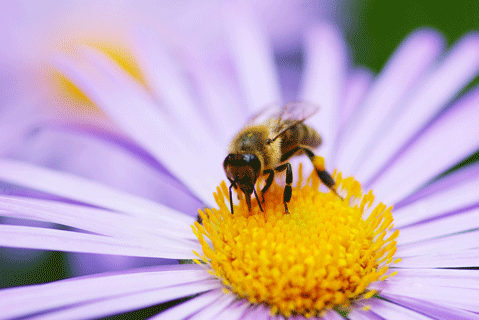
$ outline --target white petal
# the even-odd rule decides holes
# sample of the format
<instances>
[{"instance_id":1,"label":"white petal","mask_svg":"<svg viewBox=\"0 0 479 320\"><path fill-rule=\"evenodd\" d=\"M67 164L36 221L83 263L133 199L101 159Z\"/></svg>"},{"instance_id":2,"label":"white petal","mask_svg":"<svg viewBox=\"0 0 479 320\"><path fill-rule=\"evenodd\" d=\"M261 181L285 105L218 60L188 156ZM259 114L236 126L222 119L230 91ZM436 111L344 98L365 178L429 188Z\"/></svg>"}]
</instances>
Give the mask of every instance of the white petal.
<instances>
[{"instance_id":1,"label":"white petal","mask_svg":"<svg viewBox=\"0 0 479 320\"><path fill-rule=\"evenodd\" d=\"M158 215L158 219L153 220L148 218L133 217L120 213L101 209L54 201L29 198L0 196L0 210L4 211L4 216L50 222L72 227L98 234L119 238L142 238L156 236L168 237L176 240L185 239L196 239L191 230L191 225L178 221L172 224L171 220L165 220L161 219L162 215Z\"/></svg>"},{"instance_id":2,"label":"white petal","mask_svg":"<svg viewBox=\"0 0 479 320\"><path fill-rule=\"evenodd\" d=\"M355 114L354 120L348 124L338 148L338 169L352 175L354 166L366 143L372 139L391 112L411 89L414 89L425 73L436 60L442 48L442 39L437 33L427 30L421 30L409 36L396 51L374 83L359 112Z\"/></svg>"},{"instance_id":3,"label":"white petal","mask_svg":"<svg viewBox=\"0 0 479 320\"><path fill-rule=\"evenodd\" d=\"M260 305L253 306L246 311L244 315L243 320L257 320L255 319L262 320L271 320L270 313L270 309L262 304L258 304Z\"/></svg>"},{"instance_id":4,"label":"white petal","mask_svg":"<svg viewBox=\"0 0 479 320\"><path fill-rule=\"evenodd\" d=\"M217 315L222 312L226 307L226 309L236 300L236 296L232 294L228 295L224 294L200 311L189 318L191 320L201 320L220 319Z\"/></svg>"},{"instance_id":5,"label":"white petal","mask_svg":"<svg viewBox=\"0 0 479 320\"><path fill-rule=\"evenodd\" d=\"M394 219L394 227L400 228L449 213L471 209L477 202L477 190L479 187L479 164L474 164L460 169L440 179L435 181L409 199L406 204L393 211Z\"/></svg>"},{"instance_id":6,"label":"white petal","mask_svg":"<svg viewBox=\"0 0 479 320\"><path fill-rule=\"evenodd\" d=\"M0 179L7 182L34 189L91 205L105 208L125 213L130 215L148 218L154 220L158 218L158 215L163 215L162 219L168 220L172 223L181 223L190 225L194 222L194 218L181 213L151 201L116 190L102 184L72 175L67 173L63 173L43 168L12 160L0 159Z\"/></svg>"},{"instance_id":7,"label":"white petal","mask_svg":"<svg viewBox=\"0 0 479 320\"><path fill-rule=\"evenodd\" d=\"M412 268L416 269L421 268L465 268L473 266L477 266L479 263L479 249L470 249L468 250L463 250L456 253L447 253L443 254L439 253L431 254L426 254L404 258L404 259L395 265L395 267L402 268Z\"/></svg>"},{"instance_id":8,"label":"white petal","mask_svg":"<svg viewBox=\"0 0 479 320\"><path fill-rule=\"evenodd\" d=\"M410 146L394 159L394 163L389 166L369 187L373 189L377 198L384 202L393 204L401 200L436 176L448 169L475 151L479 148L479 132L476 127L479 122L479 88L475 88L448 109L419 136Z\"/></svg>"},{"instance_id":9,"label":"white petal","mask_svg":"<svg viewBox=\"0 0 479 320\"><path fill-rule=\"evenodd\" d=\"M320 106L320 111L310 121L323 137L323 142L321 146L320 152L327 159L331 159L338 128L337 128L340 106L340 101L345 89L344 82L346 75L346 66L347 62L346 53L346 45L343 38L337 29L329 25L323 25L318 27L309 35L307 44L306 55L306 66L300 95L299 96L300 100L307 102L311 102ZM328 167L333 165L326 162Z\"/></svg>"},{"instance_id":10,"label":"white petal","mask_svg":"<svg viewBox=\"0 0 479 320\"><path fill-rule=\"evenodd\" d=\"M233 61L237 73L238 79L250 113L255 113L261 109L273 103L281 103L281 97L279 85L279 78L274 60L273 51L264 30L260 23L249 9L240 3L235 4L229 3L225 8L225 18L226 28L229 33Z\"/></svg>"},{"instance_id":11,"label":"white petal","mask_svg":"<svg viewBox=\"0 0 479 320\"><path fill-rule=\"evenodd\" d=\"M202 309L206 307L224 295L224 293L220 290L213 290L206 293L200 295L186 302L182 303L167 310L155 316L150 318L150 320L158 320L163 319L167 320L174 319L184 319L197 311Z\"/></svg>"},{"instance_id":12,"label":"white petal","mask_svg":"<svg viewBox=\"0 0 479 320\"><path fill-rule=\"evenodd\" d=\"M363 320L380 319L379 316L375 315L376 314L371 311L367 311L360 309L356 308L352 308L351 312L348 315L348 319L353 320ZM364 305L368 305L367 300L364 303Z\"/></svg>"},{"instance_id":13,"label":"white petal","mask_svg":"<svg viewBox=\"0 0 479 320\"><path fill-rule=\"evenodd\" d=\"M398 305L382 300L375 298L370 298L364 302L371 305L371 310L375 313L386 319L410 319L425 320L430 318L410 310Z\"/></svg>"},{"instance_id":14,"label":"white petal","mask_svg":"<svg viewBox=\"0 0 479 320\"><path fill-rule=\"evenodd\" d=\"M427 255L436 254L441 254L458 253L462 251L477 248L477 241L479 234L479 230L451 235L410 244L400 245L397 248L397 257L406 257Z\"/></svg>"},{"instance_id":15,"label":"white petal","mask_svg":"<svg viewBox=\"0 0 479 320\"><path fill-rule=\"evenodd\" d=\"M430 73L414 94L403 104L397 112L384 123L383 128L376 141L369 141L369 146L359 162L363 165L354 173L357 179L366 183L389 159L430 121L432 117L446 105L476 76L479 69L479 37L475 35L469 35L455 46L436 69Z\"/></svg>"},{"instance_id":16,"label":"white petal","mask_svg":"<svg viewBox=\"0 0 479 320\"><path fill-rule=\"evenodd\" d=\"M459 309L456 307L451 307L453 306L446 307L437 303L429 301L428 302L415 298L411 298L390 294L384 294L384 292L381 296L395 303L406 306L406 307L417 311L421 313L429 316L435 319L460 319L479 320L479 315Z\"/></svg>"},{"instance_id":17,"label":"white petal","mask_svg":"<svg viewBox=\"0 0 479 320\"><path fill-rule=\"evenodd\" d=\"M233 305L226 309L216 316L217 319L239 320L243 320L244 318L244 314L249 307L250 309L252 305L246 300L240 300Z\"/></svg>"},{"instance_id":18,"label":"white petal","mask_svg":"<svg viewBox=\"0 0 479 320\"><path fill-rule=\"evenodd\" d=\"M8 225L0 225L0 246L20 248L48 250L116 255L159 258L182 259L192 259L197 257L191 250L201 252L201 246L197 243L192 242L188 245L181 244L173 240L168 240L158 237L156 242L152 244L149 239L126 240L97 235L61 230L31 227Z\"/></svg>"},{"instance_id":19,"label":"white petal","mask_svg":"<svg viewBox=\"0 0 479 320\"><path fill-rule=\"evenodd\" d=\"M200 266L184 265L145 268L127 273L123 271L110 274L103 274L65 280L43 284L6 289L0 290L0 308L2 312L2 316L11 318L29 314L71 305L80 305L85 302L112 297L130 296L132 294L191 283L199 283L211 277Z\"/></svg>"},{"instance_id":20,"label":"white petal","mask_svg":"<svg viewBox=\"0 0 479 320\"><path fill-rule=\"evenodd\" d=\"M397 285L391 284L381 289L381 293L410 297L433 302L447 307L458 308L471 311L478 312L479 308L476 301L479 301L479 291L476 289L449 287L442 287L418 284L406 285Z\"/></svg>"},{"instance_id":21,"label":"white petal","mask_svg":"<svg viewBox=\"0 0 479 320\"><path fill-rule=\"evenodd\" d=\"M343 320L344 318L335 311L333 310L329 310L322 318L322 319L327 320Z\"/></svg>"},{"instance_id":22,"label":"white petal","mask_svg":"<svg viewBox=\"0 0 479 320\"><path fill-rule=\"evenodd\" d=\"M473 289L475 288L479 288L479 279L477 276L477 270L438 269L407 269L401 268L400 270L396 269L399 272L394 276L387 279L387 283L396 283L399 285L407 286L415 283L425 285L450 287L467 288Z\"/></svg>"},{"instance_id":23,"label":"white petal","mask_svg":"<svg viewBox=\"0 0 479 320\"><path fill-rule=\"evenodd\" d=\"M415 225L400 229L400 235L397 240L399 245L422 241L462 232L474 229L479 229L479 207L478 209L462 212L454 213L448 216L431 221L420 223Z\"/></svg>"},{"instance_id":24,"label":"white petal","mask_svg":"<svg viewBox=\"0 0 479 320\"><path fill-rule=\"evenodd\" d=\"M60 320L67 319L89 319L112 315L135 310L152 306L162 303L189 296L210 290L216 288L217 284L210 281L204 283L200 282L153 290L148 292L136 293L131 295L115 297L102 301L95 302L73 307L69 309L62 311L48 313L43 316L35 317L32 319L56 319Z\"/></svg>"}]
</instances>

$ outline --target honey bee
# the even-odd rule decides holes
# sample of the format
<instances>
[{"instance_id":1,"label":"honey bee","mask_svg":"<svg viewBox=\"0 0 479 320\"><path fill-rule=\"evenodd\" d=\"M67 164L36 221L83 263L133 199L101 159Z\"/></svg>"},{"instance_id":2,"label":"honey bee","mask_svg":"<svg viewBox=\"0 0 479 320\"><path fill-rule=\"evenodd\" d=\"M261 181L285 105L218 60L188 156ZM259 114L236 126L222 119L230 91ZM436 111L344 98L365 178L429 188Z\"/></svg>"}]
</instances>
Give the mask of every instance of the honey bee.
<instances>
[{"instance_id":1,"label":"honey bee","mask_svg":"<svg viewBox=\"0 0 479 320\"><path fill-rule=\"evenodd\" d=\"M285 213L289 213L287 205L291 198L293 177L291 165L288 161L291 157L306 154L311 161L321 181L338 196L335 187L335 182L331 175L325 170L323 158L314 154L311 150L320 146L322 141L320 135L311 127L302 123L316 113L319 108L311 104L303 103L289 103L282 107L268 107L250 119L249 123L233 138L228 150L229 154L225 159L223 164L226 175L231 184L229 188L231 213L233 213L232 187L239 189L244 193L249 210L251 210L251 195L254 193L261 211L263 211L261 204L264 200L260 201L254 185L261 175L268 175L261 191L263 196L272 184L275 172L286 171L283 201L285 209Z\"/></svg>"}]
</instances>

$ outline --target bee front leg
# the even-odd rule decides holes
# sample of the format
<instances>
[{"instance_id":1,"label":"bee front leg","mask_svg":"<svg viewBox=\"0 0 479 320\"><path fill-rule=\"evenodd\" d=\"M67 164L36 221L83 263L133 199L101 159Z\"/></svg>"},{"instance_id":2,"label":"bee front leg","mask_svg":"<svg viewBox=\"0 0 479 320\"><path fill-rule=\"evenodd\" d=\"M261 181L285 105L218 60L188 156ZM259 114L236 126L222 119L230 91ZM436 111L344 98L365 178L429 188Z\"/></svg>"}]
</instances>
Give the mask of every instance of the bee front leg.
<instances>
[{"instance_id":1,"label":"bee front leg","mask_svg":"<svg viewBox=\"0 0 479 320\"><path fill-rule=\"evenodd\" d=\"M230 208L231 214L234 214L233 207L232 188L233 186L236 190L236 183L235 185L234 181L230 180L229 192Z\"/></svg>"},{"instance_id":2,"label":"bee front leg","mask_svg":"<svg viewBox=\"0 0 479 320\"><path fill-rule=\"evenodd\" d=\"M271 185L273 181L274 175L274 170L268 169L269 170L264 170L263 174L269 174L268 178L266 180L265 186L263 187L261 191L262 197L262 201L264 204L264 195L267 190L268 190Z\"/></svg>"},{"instance_id":3,"label":"bee front leg","mask_svg":"<svg viewBox=\"0 0 479 320\"><path fill-rule=\"evenodd\" d=\"M285 178L286 185L284 191L283 199L285 210L285 214L289 214L287 203L291 201L290 200L292 195L292 189L291 185L293 180L292 169L291 165L290 163L286 163L282 165L281 165L274 169L278 172L285 170L286 168L286 180Z\"/></svg>"},{"instance_id":4,"label":"bee front leg","mask_svg":"<svg viewBox=\"0 0 479 320\"><path fill-rule=\"evenodd\" d=\"M313 165L316 171L318 176L322 182L324 184L335 194L340 198L344 200L337 192L335 186L335 182L332 176L326 171L324 163L324 158L320 156L316 156L309 148L305 147L301 147L301 148L306 154L309 158Z\"/></svg>"}]
</instances>

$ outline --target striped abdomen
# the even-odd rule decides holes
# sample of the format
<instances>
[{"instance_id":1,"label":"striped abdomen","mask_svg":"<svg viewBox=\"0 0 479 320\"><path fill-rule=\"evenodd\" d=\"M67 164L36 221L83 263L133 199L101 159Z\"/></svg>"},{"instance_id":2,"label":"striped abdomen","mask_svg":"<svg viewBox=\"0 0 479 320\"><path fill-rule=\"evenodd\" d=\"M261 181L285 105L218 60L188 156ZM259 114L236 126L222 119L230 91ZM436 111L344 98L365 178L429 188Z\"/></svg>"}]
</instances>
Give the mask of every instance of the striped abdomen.
<instances>
[{"instance_id":1,"label":"striped abdomen","mask_svg":"<svg viewBox=\"0 0 479 320\"><path fill-rule=\"evenodd\" d=\"M288 155L289 152L294 150L299 146L304 146L313 149L317 148L321 144L322 140L319 134L311 127L303 123L298 123L289 129L282 135L281 148L282 155ZM299 152L294 155L298 155L302 153ZM283 158L282 161L287 160Z\"/></svg>"}]
</instances>

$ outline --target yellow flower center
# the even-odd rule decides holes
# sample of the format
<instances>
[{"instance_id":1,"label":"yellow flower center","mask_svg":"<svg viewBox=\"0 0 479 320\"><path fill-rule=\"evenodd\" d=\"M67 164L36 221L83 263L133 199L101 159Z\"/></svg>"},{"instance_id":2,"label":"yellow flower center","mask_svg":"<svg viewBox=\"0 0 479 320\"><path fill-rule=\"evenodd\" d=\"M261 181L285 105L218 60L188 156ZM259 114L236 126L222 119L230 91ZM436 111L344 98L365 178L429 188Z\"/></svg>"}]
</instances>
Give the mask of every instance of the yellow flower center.
<instances>
[{"instance_id":1,"label":"yellow flower center","mask_svg":"<svg viewBox=\"0 0 479 320\"><path fill-rule=\"evenodd\" d=\"M376 291L367 289L371 282L384 280L395 273L386 273L395 253L398 230L391 232L393 218L391 212L392 207L387 208L384 204L378 204L374 209L370 208L374 198L371 192L363 195L359 183L352 178L342 179L340 174L335 177L339 192L344 196L344 201L331 192L325 193L319 191L319 180L314 172L303 187L301 178L294 190L288 207L291 214L284 214L283 195L284 186L274 183L264 196L263 213L259 208L255 199L250 213L241 194L239 205L234 207L234 214L230 214L228 188L224 182L218 187L215 196L219 209L207 209L199 212L203 223L195 223L193 230L201 243L203 252L195 262L207 266L210 272L221 280L226 290L255 304L266 304L273 314L313 316L319 316L331 308L346 311L354 300L371 298ZM301 166L297 175L301 177Z\"/></svg>"}]
</instances>

